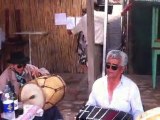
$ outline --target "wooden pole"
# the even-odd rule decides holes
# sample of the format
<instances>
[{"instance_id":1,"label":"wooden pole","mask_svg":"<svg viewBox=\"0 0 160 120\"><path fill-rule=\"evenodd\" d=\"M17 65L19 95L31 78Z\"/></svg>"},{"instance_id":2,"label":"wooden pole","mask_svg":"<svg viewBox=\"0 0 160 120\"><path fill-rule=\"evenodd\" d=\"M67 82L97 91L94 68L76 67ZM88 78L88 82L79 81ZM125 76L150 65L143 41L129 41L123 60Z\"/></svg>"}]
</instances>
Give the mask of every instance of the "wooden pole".
<instances>
[{"instance_id":1,"label":"wooden pole","mask_svg":"<svg viewBox=\"0 0 160 120\"><path fill-rule=\"evenodd\" d=\"M107 43L106 39L108 39L107 33L108 33L107 29L108 25L107 26L108 20L108 0L105 0L105 13L104 26L104 36L103 49L103 58L102 71L102 76L105 76L105 67L106 63L105 65L106 61L106 51L107 47L106 46L106 41Z\"/></svg>"},{"instance_id":2,"label":"wooden pole","mask_svg":"<svg viewBox=\"0 0 160 120\"><path fill-rule=\"evenodd\" d=\"M94 35L95 37L94 28L94 11L93 0L87 0L87 38L88 44L87 48L88 60L88 93L90 93L92 88L93 82L94 82L96 78L95 73L95 66L94 61L95 63L94 46L94 40L95 42L94 38L95 39Z\"/></svg>"}]
</instances>

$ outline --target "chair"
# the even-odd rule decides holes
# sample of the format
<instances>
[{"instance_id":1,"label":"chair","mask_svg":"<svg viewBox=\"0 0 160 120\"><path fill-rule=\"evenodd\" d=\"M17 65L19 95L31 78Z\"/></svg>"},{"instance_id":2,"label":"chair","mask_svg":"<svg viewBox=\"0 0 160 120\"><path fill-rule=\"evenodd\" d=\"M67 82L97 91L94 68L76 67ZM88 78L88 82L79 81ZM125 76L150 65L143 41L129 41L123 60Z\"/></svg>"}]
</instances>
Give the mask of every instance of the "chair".
<instances>
[{"instance_id":1,"label":"chair","mask_svg":"<svg viewBox=\"0 0 160 120\"><path fill-rule=\"evenodd\" d=\"M152 52L152 82L154 90L156 87L156 82L157 76L156 78L157 72L157 63L158 55L160 55L160 39L158 39L158 32L160 32L158 28L158 24L159 20L158 19L160 18L159 15L160 17L159 13L160 9L158 6L153 6L152 11L152 42L151 40L152 44L151 42Z\"/></svg>"}]
</instances>

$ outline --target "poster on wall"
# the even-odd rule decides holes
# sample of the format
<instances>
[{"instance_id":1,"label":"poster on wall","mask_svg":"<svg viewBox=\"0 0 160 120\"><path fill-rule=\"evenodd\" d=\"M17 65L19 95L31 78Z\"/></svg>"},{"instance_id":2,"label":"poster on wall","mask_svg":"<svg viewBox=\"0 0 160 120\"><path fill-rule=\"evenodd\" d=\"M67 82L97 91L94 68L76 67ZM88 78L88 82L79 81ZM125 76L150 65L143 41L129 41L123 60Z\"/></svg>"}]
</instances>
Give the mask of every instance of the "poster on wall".
<instances>
[{"instance_id":1,"label":"poster on wall","mask_svg":"<svg viewBox=\"0 0 160 120\"><path fill-rule=\"evenodd\" d=\"M66 13L56 13L55 16L55 25L66 25L67 21Z\"/></svg>"},{"instance_id":2,"label":"poster on wall","mask_svg":"<svg viewBox=\"0 0 160 120\"><path fill-rule=\"evenodd\" d=\"M66 28L69 29L73 29L75 26L75 17L73 17L69 16L68 18L67 16L67 23Z\"/></svg>"}]
</instances>

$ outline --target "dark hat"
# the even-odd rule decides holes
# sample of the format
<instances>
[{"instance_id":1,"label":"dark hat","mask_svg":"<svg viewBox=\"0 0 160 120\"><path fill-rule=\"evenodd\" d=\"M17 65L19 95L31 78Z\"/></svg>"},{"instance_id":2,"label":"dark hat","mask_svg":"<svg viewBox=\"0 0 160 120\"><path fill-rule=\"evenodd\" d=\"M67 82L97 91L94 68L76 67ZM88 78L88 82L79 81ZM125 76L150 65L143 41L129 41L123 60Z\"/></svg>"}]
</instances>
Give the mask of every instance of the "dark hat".
<instances>
[{"instance_id":1,"label":"dark hat","mask_svg":"<svg viewBox=\"0 0 160 120\"><path fill-rule=\"evenodd\" d=\"M10 59L6 61L9 63L16 64L25 64L29 62L29 57L26 57L23 52L14 52L10 54Z\"/></svg>"}]
</instances>

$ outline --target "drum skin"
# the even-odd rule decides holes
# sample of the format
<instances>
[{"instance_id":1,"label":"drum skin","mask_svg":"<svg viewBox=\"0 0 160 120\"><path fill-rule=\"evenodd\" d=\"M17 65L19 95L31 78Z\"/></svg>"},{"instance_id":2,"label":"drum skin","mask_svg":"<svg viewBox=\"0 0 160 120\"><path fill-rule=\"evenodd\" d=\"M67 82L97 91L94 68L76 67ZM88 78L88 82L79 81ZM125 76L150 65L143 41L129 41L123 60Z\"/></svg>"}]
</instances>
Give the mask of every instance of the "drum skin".
<instances>
[{"instance_id":1,"label":"drum skin","mask_svg":"<svg viewBox=\"0 0 160 120\"><path fill-rule=\"evenodd\" d=\"M45 110L50 108L62 100L65 94L66 89L66 85L62 78L60 76L56 75L48 75L46 76L42 76L37 78L33 80L32 80L25 85L23 87L21 90L20 97L20 101L25 101L25 103L37 105L41 107ZM30 100L29 98L34 95L35 97L31 99ZM33 83L35 87L30 87L28 86L33 86ZM27 94L27 98L26 95L26 91L28 91ZM29 100L26 101L25 99L29 99ZM37 89L38 91L38 92L36 91ZM41 94L36 94L39 93Z\"/></svg>"},{"instance_id":2,"label":"drum skin","mask_svg":"<svg viewBox=\"0 0 160 120\"><path fill-rule=\"evenodd\" d=\"M39 106L40 108L44 108L43 107L45 103L45 99L44 94L41 88L35 84L31 83L29 83L25 85L21 91L20 101L21 101L25 104L31 104ZM32 99L31 96L34 96Z\"/></svg>"},{"instance_id":3,"label":"drum skin","mask_svg":"<svg viewBox=\"0 0 160 120\"><path fill-rule=\"evenodd\" d=\"M138 116L136 120L160 120L160 107L157 107L146 111Z\"/></svg>"}]
</instances>

